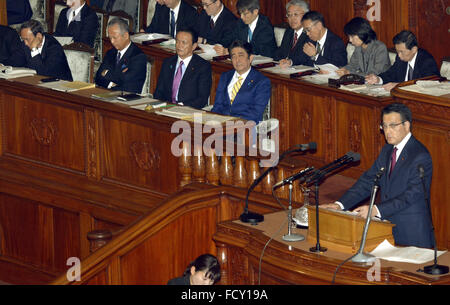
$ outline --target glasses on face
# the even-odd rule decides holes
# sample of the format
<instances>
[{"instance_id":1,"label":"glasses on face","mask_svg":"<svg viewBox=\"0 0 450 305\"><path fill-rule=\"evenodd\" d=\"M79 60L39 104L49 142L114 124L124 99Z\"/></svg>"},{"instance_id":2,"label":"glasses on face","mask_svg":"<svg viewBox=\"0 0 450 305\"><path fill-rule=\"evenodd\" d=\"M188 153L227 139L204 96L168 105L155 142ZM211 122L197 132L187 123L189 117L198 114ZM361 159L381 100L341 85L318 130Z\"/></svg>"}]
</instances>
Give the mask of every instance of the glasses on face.
<instances>
[{"instance_id":1,"label":"glasses on face","mask_svg":"<svg viewBox=\"0 0 450 305\"><path fill-rule=\"evenodd\" d=\"M390 129L394 130L395 129L400 125L401 125L406 121L403 121L399 123L385 124L381 124L380 127L381 130L386 130Z\"/></svg>"},{"instance_id":2,"label":"glasses on face","mask_svg":"<svg viewBox=\"0 0 450 305\"><path fill-rule=\"evenodd\" d=\"M215 3L215 2L218 0L214 1L208 4L202 3L199 5L202 6L204 8L206 8Z\"/></svg>"},{"instance_id":3,"label":"glasses on face","mask_svg":"<svg viewBox=\"0 0 450 305\"><path fill-rule=\"evenodd\" d=\"M316 25L318 21L317 21L315 22L311 25L312 26L306 27L304 29L306 33L307 33L311 32L312 28Z\"/></svg>"},{"instance_id":4,"label":"glasses on face","mask_svg":"<svg viewBox=\"0 0 450 305\"><path fill-rule=\"evenodd\" d=\"M300 13L287 13L286 16L288 18L296 18L301 17L299 18L303 17L304 14Z\"/></svg>"}]
</instances>

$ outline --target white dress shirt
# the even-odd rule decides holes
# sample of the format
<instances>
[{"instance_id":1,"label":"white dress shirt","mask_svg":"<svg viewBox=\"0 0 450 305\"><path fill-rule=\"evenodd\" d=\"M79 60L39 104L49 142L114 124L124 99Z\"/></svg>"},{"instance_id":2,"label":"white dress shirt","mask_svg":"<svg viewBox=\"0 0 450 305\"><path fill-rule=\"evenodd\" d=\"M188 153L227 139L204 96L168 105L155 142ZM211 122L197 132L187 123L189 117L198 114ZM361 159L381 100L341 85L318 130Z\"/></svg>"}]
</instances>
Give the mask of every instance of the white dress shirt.
<instances>
[{"instance_id":1,"label":"white dress shirt","mask_svg":"<svg viewBox=\"0 0 450 305\"><path fill-rule=\"evenodd\" d=\"M243 77L242 78L242 82L241 87L244 83L246 78L251 70L251 66L250 69L241 75L236 71L233 76L233 77L230 82L227 88L228 89L228 93L231 100L232 91L235 84L238 80L239 76Z\"/></svg>"}]
</instances>

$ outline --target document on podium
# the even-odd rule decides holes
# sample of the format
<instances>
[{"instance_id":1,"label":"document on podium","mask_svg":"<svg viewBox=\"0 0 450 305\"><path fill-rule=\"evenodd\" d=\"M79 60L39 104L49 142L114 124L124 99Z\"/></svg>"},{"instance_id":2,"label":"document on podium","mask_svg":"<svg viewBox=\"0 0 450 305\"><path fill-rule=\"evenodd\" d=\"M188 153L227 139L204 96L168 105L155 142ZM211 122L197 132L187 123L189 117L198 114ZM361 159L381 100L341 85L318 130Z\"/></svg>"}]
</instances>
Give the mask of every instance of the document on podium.
<instances>
[{"instance_id":1,"label":"document on podium","mask_svg":"<svg viewBox=\"0 0 450 305\"><path fill-rule=\"evenodd\" d=\"M430 261L434 260L434 250L424 248L420 248L412 246L408 247L396 247L392 245L386 240L385 240L379 245L370 253L378 258L391 261L412 263L415 264L423 264ZM443 254L447 251L437 251L437 257Z\"/></svg>"}]
</instances>

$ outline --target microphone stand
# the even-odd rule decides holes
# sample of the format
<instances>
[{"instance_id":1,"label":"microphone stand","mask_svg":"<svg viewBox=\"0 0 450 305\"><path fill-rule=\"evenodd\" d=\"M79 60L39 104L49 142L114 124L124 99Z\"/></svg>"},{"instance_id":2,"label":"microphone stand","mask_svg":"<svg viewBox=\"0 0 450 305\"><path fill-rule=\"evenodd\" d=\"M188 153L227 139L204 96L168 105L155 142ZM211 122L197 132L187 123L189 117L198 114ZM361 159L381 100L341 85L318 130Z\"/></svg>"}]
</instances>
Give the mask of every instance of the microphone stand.
<instances>
[{"instance_id":1,"label":"microphone stand","mask_svg":"<svg viewBox=\"0 0 450 305\"><path fill-rule=\"evenodd\" d=\"M432 234L434 245L434 263L433 265L425 266L423 270L426 274L440 275L449 273L449 268L448 266L440 265L437 264L437 247L435 235L435 229L433 224L431 207L430 203L429 196L427 196L424 178L423 173L423 168L419 168L421 181L422 181L423 190L424 194L428 207L429 215L431 223L432 229L431 231L433 235Z\"/></svg>"},{"instance_id":2,"label":"microphone stand","mask_svg":"<svg viewBox=\"0 0 450 305\"><path fill-rule=\"evenodd\" d=\"M288 234L282 236L283 240L292 242L295 241L301 241L305 239L304 235L299 234L291 233L292 227L292 196L293 182L289 180L289 197L288 216Z\"/></svg>"},{"instance_id":3,"label":"microphone stand","mask_svg":"<svg viewBox=\"0 0 450 305\"><path fill-rule=\"evenodd\" d=\"M320 246L319 229L319 184L322 179L325 175L323 174L316 180L315 187L315 194L316 214L316 246L309 249L310 252L319 252L319 253L327 251L327 248L323 247Z\"/></svg>"},{"instance_id":4,"label":"microphone stand","mask_svg":"<svg viewBox=\"0 0 450 305\"><path fill-rule=\"evenodd\" d=\"M351 258L352 262L359 263L366 263L371 262L375 260L375 256L368 253L364 253L364 249L365 247L368 230L371 220L371 215L373 207L377 192L379 188L379 180L381 176L384 171L384 166L376 176L374 180L374 185L372 189L371 197L368 211L361 241L360 247L357 253Z\"/></svg>"}]
</instances>

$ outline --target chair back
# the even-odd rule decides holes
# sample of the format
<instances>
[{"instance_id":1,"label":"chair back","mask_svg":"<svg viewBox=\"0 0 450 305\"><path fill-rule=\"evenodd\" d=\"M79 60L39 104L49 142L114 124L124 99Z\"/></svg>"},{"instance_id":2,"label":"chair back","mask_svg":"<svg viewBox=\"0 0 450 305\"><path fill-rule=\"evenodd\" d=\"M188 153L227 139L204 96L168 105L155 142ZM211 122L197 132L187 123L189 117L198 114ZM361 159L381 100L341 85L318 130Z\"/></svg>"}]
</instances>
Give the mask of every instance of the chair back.
<instances>
[{"instance_id":1,"label":"chair back","mask_svg":"<svg viewBox=\"0 0 450 305\"><path fill-rule=\"evenodd\" d=\"M279 27L274 27L274 33L276 41L277 47L281 47L280 46L282 42L283 36L286 30L285 28Z\"/></svg>"},{"instance_id":2,"label":"chair back","mask_svg":"<svg viewBox=\"0 0 450 305\"><path fill-rule=\"evenodd\" d=\"M48 31L49 27L48 25L47 14L47 6L49 1L47 0L41 1L43 0L30 0L30 5L33 12L33 14L31 18L36 20L40 22L43 25L44 31Z\"/></svg>"},{"instance_id":3,"label":"chair back","mask_svg":"<svg viewBox=\"0 0 450 305\"><path fill-rule=\"evenodd\" d=\"M150 92L151 72L152 66L150 62L148 60L147 62L146 73L146 77L142 90L141 94L144 95L148 95L152 92Z\"/></svg>"},{"instance_id":4,"label":"chair back","mask_svg":"<svg viewBox=\"0 0 450 305\"><path fill-rule=\"evenodd\" d=\"M350 62L351 57L353 54L355 50L355 46L353 44L349 43L348 43L346 48L347 54L347 58L348 62Z\"/></svg>"},{"instance_id":5,"label":"chair back","mask_svg":"<svg viewBox=\"0 0 450 305\"><path fill-rule=\"evenodd\" d=\"M83 43L78 42L63 46L72 75L73 81L81 81L86 82L93 83L94 63L94 49L90 47Z\"/></svg>"},{"instance_id":6,"label":"chair back","mask_svg":"<svg viewBox=\"0 0 450 305\"><path fill-rule=\"evenodd\" d=\"M447 78L447 80L450 80L450 58L443 59L440 71L441 76Z\"/></svg>"},{"instance_id":7,"label":"chair back","mask_svg":"<svg viewBox=\"0 0 450 305\"><path fill-rule=\"evenodd\" d=\"M53 20L53 28L52 32L55 32L57 24L60 14L63 9L67 8L67 6L64 1L61 1L59 0L54 3Z\"/></svg>"}]
</instances>

